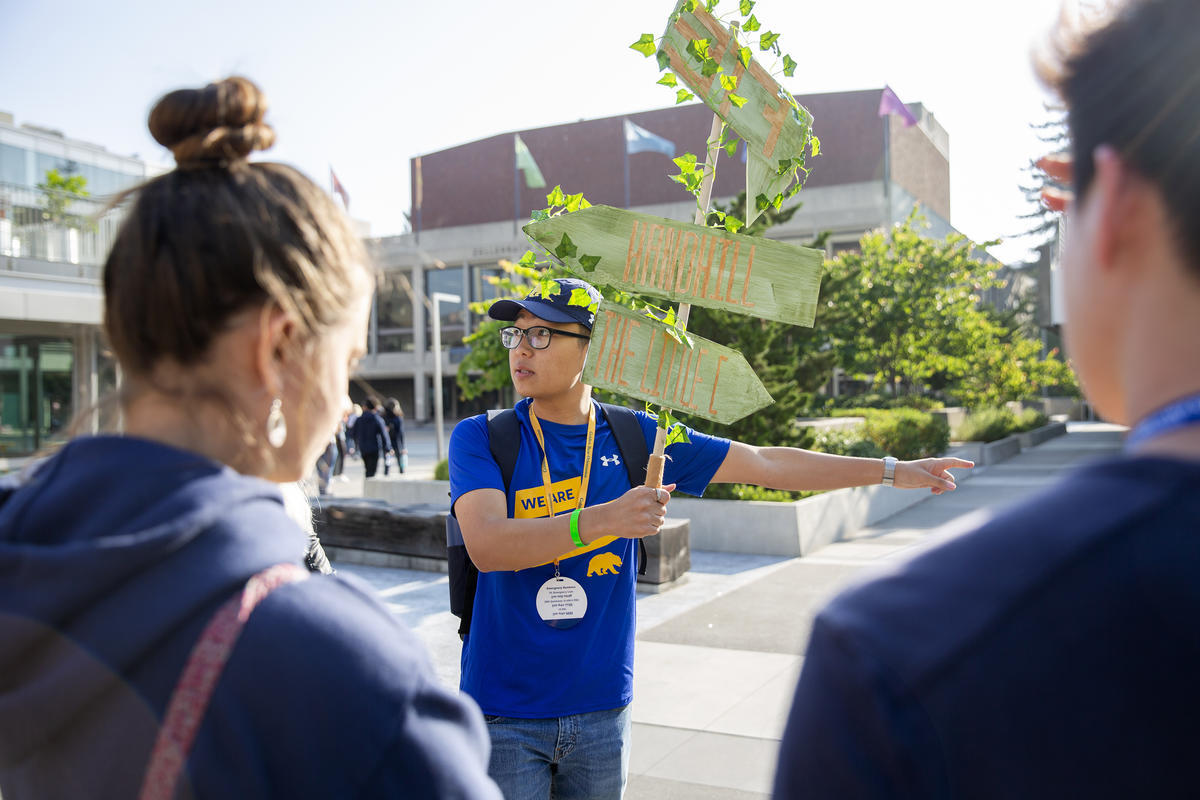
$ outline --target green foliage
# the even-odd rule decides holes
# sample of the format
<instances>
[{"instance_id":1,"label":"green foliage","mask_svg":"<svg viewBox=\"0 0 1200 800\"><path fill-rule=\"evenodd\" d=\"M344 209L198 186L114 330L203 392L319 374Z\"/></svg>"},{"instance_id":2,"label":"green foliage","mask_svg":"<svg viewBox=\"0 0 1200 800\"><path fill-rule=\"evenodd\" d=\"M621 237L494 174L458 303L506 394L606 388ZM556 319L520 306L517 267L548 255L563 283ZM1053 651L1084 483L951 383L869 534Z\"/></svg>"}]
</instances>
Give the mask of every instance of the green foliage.
<instances>
[{"instance_id":1,"label":"green foliage","mask_svg":"<svg viewBox=\"0 0 1200 800\"><path fill-rule=\"evenodd\" d=\"M948 426L944 418L912 409L869 410L862 426L863 437L875 443L886 453L902 460L921 458L938 455L946 450L950 439Z\"/></svg>"},{"instance_id":2,"label":"green foliage","mask_svg":"<svg viewBox=\"0 0 1200 800\"><path fill-rule=\"evenodd\" d=\"M1027 432L1044 426L1049 423L1048 417L1041 411L1035 408L1025 408L1017 417L1017 425L1016 432Z\"/></svg>"},{"instance_id":3,"label":"green foliage","mask_svg":"<svg viewBox=\"0 0 1200 800\"><path fill-rule=\"evenodd\" d=\"M443 459L435 465L433 473L433 480L449 481L448 459Z\"/></svg>"},{"instance_id":4,"label":"green foliage","mask_svg":"<svg viewBox=\"0 0 1200 800\"><path fill-rule=\"evenodd\" d=\"M653 55L656 51L655 38L652 34L646 33L640 35L638 40L631 44L630 48L642 54L646 57Z\"/></svg>"},{"instance_id":5,"label":"green foliage","mask_svg":"<svg viewBox=\"0 0 1200 800\"><path fill-rule=\"evenodd\" d=\"M957 233L938 241L922 234L927 225L916 208L906 221L888 231L874 231L861 237L861 252L844 252L826 266L835 279L823 285L822 305L827 308L841 307L845 315L832 324L824 323L833 340L840 366L853 376L872 379L875 386L892 394L935 391L969 406L993 405L1036 395L1044 386L1069 390L1075 386L1066 365L1052 353L1042 359L1040 342L1002 324L993 313L979 307L981 291L1000 285L990 267L974 256L975 244Z\"/></svg>"},{"instance_id":6,"label":"green foliage","mask_svg":"<svg viewBox=\"0 0 1200 800\"><path fill-rule=\"evenodd\" d=\"M1017 428L1017 420L1012 411L1004 407L990 407L971 412L955 432L955 438L960 441L993 442L1011 435Z\"/></svg>"},{"instance_id":7,"label":"green foliage","mask_svg":"<svg viewBox=\"0 0 1200 800\"><path fill-rule=\"evenodd\" d=\"M705 491L703 499L716 499L779 502L792 502L820 493L812 491L791 491L771 489L751 484L735 484L715 483L709 485Z\"/></svg>"},{"instance_id":8,"label":"green foliage","mask_svg":"<svg viewBox=\"0 0 1200 800\"><path fill-rule=\"evenodd\" d=\"M810 449L820 452L839 455L868 458L880 458L888 454L880 446L870 439L865 438L860 426L852 431L828 430L818 432L815 437Z\"/></svg>"},{"instance_id":9,"label":"green foliage","mask_svg":"<svg viewBox=\"0 0 1200 800\"><path fill-rule=\"evenodd\" d=\"M52 223L78 229L87 227L85 216L67 213L69 208L74 199L89 197L89 193L86 188L87 180L83 175L62 175L56 168L46 171L43 182L36 184L37 188L42 191L44 204L43 219Z\"/></svg>"}]
</instances>

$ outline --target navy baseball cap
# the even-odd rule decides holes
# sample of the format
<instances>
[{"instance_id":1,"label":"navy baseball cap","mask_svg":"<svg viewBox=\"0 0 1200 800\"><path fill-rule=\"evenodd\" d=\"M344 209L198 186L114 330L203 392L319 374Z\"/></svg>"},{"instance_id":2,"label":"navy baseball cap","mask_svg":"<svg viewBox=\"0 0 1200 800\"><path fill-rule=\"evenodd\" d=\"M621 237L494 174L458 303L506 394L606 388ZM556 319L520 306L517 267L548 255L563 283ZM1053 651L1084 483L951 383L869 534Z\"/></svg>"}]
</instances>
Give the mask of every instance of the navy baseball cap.
<instances>
[{"instance_id":1,"label":"navy baseball cap","mask_svg":"<svg viewBox=\"0 0 1200 800\"><path fill-rule=\"evenodd\" d=\"M581 289L585 291L590 299L589 306L602 300L599 291L585 281L574 278L560 278L555 280L560 290L557 294L543 296L541 289L536 287L524 300L501 299L494 303L489 309L488 314L491 318L504 321L514 321L522 309L544 320L563 323L579 323L591 330L594 321L595 313L586 306L569 304L574 291Z\"/></svg>"}]
</instances>

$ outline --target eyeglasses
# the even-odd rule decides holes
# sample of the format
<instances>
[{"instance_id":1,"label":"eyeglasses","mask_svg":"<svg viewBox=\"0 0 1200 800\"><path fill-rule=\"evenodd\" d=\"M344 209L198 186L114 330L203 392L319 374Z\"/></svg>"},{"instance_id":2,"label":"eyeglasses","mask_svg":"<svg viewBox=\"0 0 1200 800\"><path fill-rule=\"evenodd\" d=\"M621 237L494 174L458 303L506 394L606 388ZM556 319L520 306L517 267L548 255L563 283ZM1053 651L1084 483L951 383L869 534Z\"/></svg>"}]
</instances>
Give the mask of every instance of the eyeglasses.
<instances>
[{"instance_id":1,"label":"eyeglasses","mask_svg":"<svg viewBox=\"0 0 1200 800\"><path fill-rule=\"evenodd\" d=\"M501 343L504 348L511 350L518 347L523 337L527 339L530 347L536 350L542 350L548 348L554 335L558 335L588 340L591 336L540 326L535 326L525 329L514 326L500 328Z\"/></svg>"}]
</instances>

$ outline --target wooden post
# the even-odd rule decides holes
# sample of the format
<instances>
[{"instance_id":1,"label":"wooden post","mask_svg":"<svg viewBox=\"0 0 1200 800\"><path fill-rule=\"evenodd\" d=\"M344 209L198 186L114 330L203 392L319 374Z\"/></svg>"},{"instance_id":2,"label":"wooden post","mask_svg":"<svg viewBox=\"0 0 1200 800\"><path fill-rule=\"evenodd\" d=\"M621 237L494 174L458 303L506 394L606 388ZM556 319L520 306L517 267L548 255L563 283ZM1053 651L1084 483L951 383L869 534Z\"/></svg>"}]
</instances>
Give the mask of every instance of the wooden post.
<instances>
[{"instance_id":1,"label":"wooden post","mask_svg":"<svg viewBox=\"0 0 1200 800\"><path fill-rule=\"evenodd\" d=\"M702 181L695 220L695 224L701 225L705 224L711 199L720 142L720 136L723 122L719 115L714 114L708 144L704 169L704 177ZM646 486L654 488L661 487L665 463L665 431L661 426L657 428L654 449L648 461ZM684 303L678 306L676 317L685 327L689 318L691 305Z\"/></svg>"}]
</instances>

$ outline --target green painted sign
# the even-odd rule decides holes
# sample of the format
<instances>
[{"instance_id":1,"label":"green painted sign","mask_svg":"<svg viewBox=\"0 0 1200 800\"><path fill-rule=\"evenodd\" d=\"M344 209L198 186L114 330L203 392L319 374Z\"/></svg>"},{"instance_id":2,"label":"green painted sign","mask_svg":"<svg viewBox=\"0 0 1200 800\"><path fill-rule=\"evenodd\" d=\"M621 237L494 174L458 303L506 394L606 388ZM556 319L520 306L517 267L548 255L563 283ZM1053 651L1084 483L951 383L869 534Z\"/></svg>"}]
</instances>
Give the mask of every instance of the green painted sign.
<instances>
[{"instance_id":1,"label":"green painted sign","mask_svg":"<svg viewBox=\"0 0 1200 800\"><path fill-rule=\"evenodd\" d=\"M670 220L606 206L595 206L571 213L561 214L525 226L524 232L572 270L581 273L592 283L611 285L624 291L810 327L814 324L824 252L754 236L731 234L724 230Z\"/></svg>"},{"instance_id":2,"label":"green painted sign","mask_svg":"<svg viewBox=\"0 0 1200 800\"><path fill-rule=\"evenodd\" d=\"M669 58L670 68L686 85L747 142L747 225L761 213L754 202L761 193L772 199L792 181L791 175L780 175L780 165L802 155L809 144L813 118L758 62L739 53L738 47L730 32L699 3L689 12L682 2L669 21L659 49ZM720 64L721 72L704 76L703 61L689 51L689 45L706 49L708 56Z\"/></svg>"},{"instance_id":3,"label":"green painted sign","mask_svg":"<svg viewBox=\"0 0 1200 800\"><path fill-rule=\"evenodd\" d=\"M671 335L673 329L659 321L617 305L604 302L597 311L583 377L586 384L725 424L733 422L770 404L773 400L742 355L732 349L692 335L692 347Z\"/></svg>"}]
</instances>

